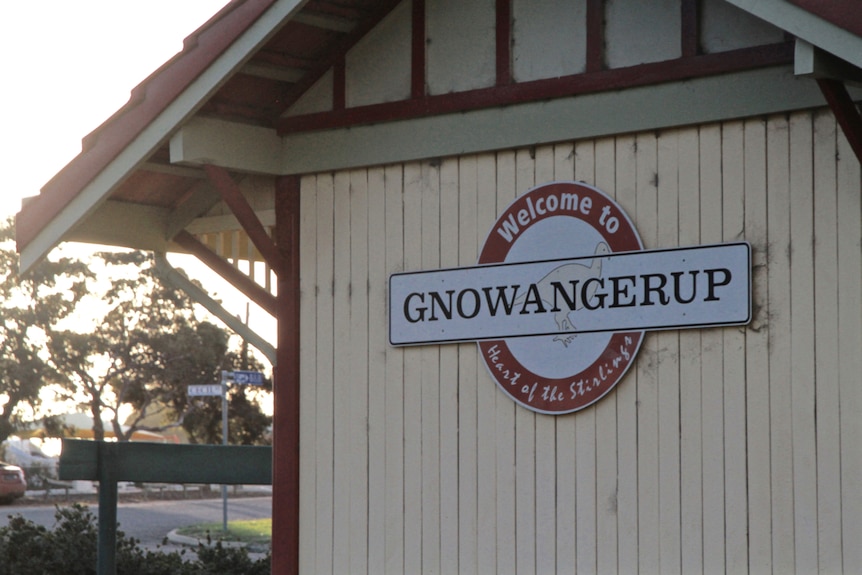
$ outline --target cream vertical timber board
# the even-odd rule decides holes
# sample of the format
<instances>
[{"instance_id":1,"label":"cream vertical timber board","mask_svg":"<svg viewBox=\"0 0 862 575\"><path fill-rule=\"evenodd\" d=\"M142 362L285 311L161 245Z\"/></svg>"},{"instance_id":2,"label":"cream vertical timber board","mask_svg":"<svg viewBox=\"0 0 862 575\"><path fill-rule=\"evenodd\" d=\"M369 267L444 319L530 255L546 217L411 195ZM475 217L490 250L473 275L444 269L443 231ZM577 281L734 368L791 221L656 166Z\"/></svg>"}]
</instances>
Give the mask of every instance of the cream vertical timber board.
<instances>
[{"instance_id":1,"label":"cream vertical timber board","mask_svg":"<svg viewBox=\"0 0 862 575\"><path fill-rule=\"evenodd\" d=\"M459 473L455 486L458 496L456 507L458 511L457 522L453 529L457 535L460 546L451 553L459 572L477 572L478 520L478 493L477 410L481 409L478 403L477 385L478 379L478 363L477 344L459 344L455 355L449 361L458 368L455 393L456 405L453 415L459 431L454 443L458 451L455 460ZM477 231L477 209L479 178L477 156L471 155L450 163L457 178L460 195L453 207L456 212L451 220L452 229L447 232L454 244L451 248L454 261L462 265L475 265L477 258Z\"/></svg>"},{"instance_id":2,"label":"cream vertical timber board","mask_svg":"<svg viewBox=\"0 0 862 575\"><path fill-rule=\"evenodd\" d=\"M318 295L317 270L317 241L316 177L304 175L300 182L300 332L303 336L300 340L300 494L300 548L299 565L309 571L315 570L317 537L316 514L317 487L316 464L317 374L317 363L315 355L317 335L317 305ZM324 491L327 486L319 484Z\"/></svg>"},{"instance_id":3,"label":"cream vertical timber board","mask_svg":"<svg viewBox=\"0 0 862 575\"><path fill-rule=\"evenodd\" d=\"M814 255L815 337L814 341L816 396L816 432L818 568L821 573L836 573L842 570L841 539L840 427L839 410L839 372L837 343L840 337L838 330L838 268L836 142L836 123L829 111L817 111L814 117L814 191Z\"/></svg>"},{"instance_id":4,"label":"cream vertical timber board","mask_svg":"<svg viewBox=\"0 0 862 575\"><path fill-rule=\"evenodd\" d=\"M351 315L350 285L351 233L350 177L348 172L337 172L334 177L334 269L333 280L334 336L333 357L334 365L333 384L334 406L334 474L333 491L334 495L333 514L333 572L347 572L351 570L351 519L350 515L352 490L351 481L352 472L351 465L351 390L353 379L350 371L351 341L350 319Z\"/></svg>"},{"instance_id":5,"label":"cream vertical timber board","mask_svg":"<svg viewBox=\"0 0 862 575\"><path fill-rule=\"evenodd\" d=\"M440 366L440 346L421 346L421 376L419 380L421 392L421 452L422 486L420 495L422 504L422 571L426 573L440 573ZM421 207L422 269L435 269L440 267L440 179L438 163L422 162L420 172Z\"/></svg>"},{"instance_id":6,"label":"cream vertical timber board","mask_svg":"<svg viewBox=\"0 0 862 575\"><path fill-rule=\"evenodd\" d=\"M404 542L404 573L423 573L422 550L422 409L421 376L422 348L418 347L404 348ZM404 270L420 270L422 265L422 193L420 164L411 162L404 166Z\"/></svg>"},{"instance_id":7,"label":"cream vertical timber board","mask_svg":"<svg viewBox=\"0 0 862 575\"><path fill-rule=\"evenodd\" d=\"M577 446L576 450L578 495L577 504L578 520L576 530L577 542L577 559L580 571L603 573L616 573L618 563L618 472L617 435L617 407L620 388L632 381L632 375L617 383L617 388L594 405L594 421L583 423L576 419ZM616 145L614 139L606 138L595 142L591 141L577 142L575 149L575 179L593 184L613 197L617 198L616 163ZM594 530L589 529L592 516L595 522ZM588 500L594 492L594 501Z\"/></svg>"},{"instance_id":8,"label":"cream vertical timber board","mask_svg":"<svg viewBox=\"0 0 862 575\"><path fill-rule=\"evenodd\" d=\"M637 469L638 487L637 491L638 521L638 555L639 571L646 573L660 573L659 556L659 502L658 369L659 359L657 334L647 334L644 339L636 363L637 377ZM637 195L636 224L646 249L656 248L658 244L657 151L657 140L654 133L641 133L636 136L636 187Z\"/></svg>"},{"instance_id":9,"label":"cream vertical timber board","mask_svg":"<svg viewBox=\"0 0 862 575\"><path fill-rule=\"evenodd\" d=\"M576 459L576 422L581 414L559 417L556 421L556 471L555 475L557 499L555 520L556 542L555 572L576 572L576 498L577 494ZM554 169L553 180L558 181L570 181L574 179L574 146L571 142L554 146Z\"/></svg>"},{"instance_id":10,"label":"cream vertical timber board","mask_svg":"<svg viewBox=\"0 0 862 575\"><path fill-rule=\"evenodd\" d=\"M348 294L349 306L349 351L346 355L349 359L349 379L344 392L349 398L349 460L350 506L349 515L351 572L361 572L367 570L368 515L368 356L368 269L369 265L368 240L368 177L366 169L349 171L350 223L350 253Z\"/></svg>"},{"instance_id":11,"label":"cream vertical timber board","mask_svg":"<svg viewBox=\"0 0 862 575\"><path fill-rule=\"evenodd\" d=\"M814 301L813 223L812 218L813 209L812 120L809 113L795 113L790 117L790 197L791 201L790 228L792 241L790 278L791 342L791 384L795 535L794 552L797 573L814 573L817 569L817 471L815 434Z\"/></svg>"},{"instance_id":12,"label":"cream vertical timber board","mask_svg":"<svg viewBox=\"0 0 862 575\"><path fill-rule=\"evenodd\" d=\"M638 428L637 397L638 371L633 365L626 375L616 386L618 471L617 476L618 563L616 571L623 573L638 573L638 527ZM631 218L635 218L637 214L638 197L637 193L636 142L634 136L621 136L616 138L616 147L612 150L615 141L608 139L596 140L596 183L608 181L603 168L607 161L607 154L614 154L616 168L615 177L616 201ZM639 228L639 222L635 220L635 226Z\"/></svg>"},{"instance_id":13,"label":"cream vertical timber board","mask_svg":"<svg viewBox=\"0 0 862 575\"><path fill-rule=\"evenodd\" d=\"M495 395L497 451L496 461L497 509L497 572L501 575L516 573L517 524L516 507L517 490L516 479L516 410L520 410L508 396L498 390ZM497 213L503 210L516 198L516 158L514 152L506 151L497 154Z\"/></svg>"},{"instance_id":14,"label":"cream vertical timber board","mask_svg":"<svg viewBox=\"0 0 862 575\"><path fill-rule=\"evenodd\" d=\"M768 244L767 231L766 146L766 120L758 118L746 121L744 131L745 166L744 170L745 214L744 218L745 238L752 246L752 321L745 333L746 414L748 519L748 569L753 573L762 573L771 571L770 450L770 431L769 414L770 406L768 352L769 304L767 266Z\"/></svg>"},{"instance_id":15,"label":"cream vertical timber board","mask_svg":"<svg viewBox=\"0 0 862 575\"><path fill-rule=\"evenodd\" d=\"M350 571L356 573L366 572L368 568L368 426L368 310L368 177L366 169L357 169L349 172L350 216L350 254L348 298L350 303L349 326L350 349L348 353L350 369L348 386L345 390L350 402L349 416L350 499Z\"/></svg>"},{"instance_id":16,"label":"cream vertical timber board","mask_svg":"<svg viewBox=\"0 0 862 575\"><path fill-rule=\"evenodd\" d=\"M402 575L405 571L404 555L405 503L404 476L405 472L404 435L405 416L404 409L404 350L388 346L386 350L385 397L385 430L385 567L383 571L386 575ZM405 230L404 225L404 181L403 170L400 165L389 165L384 169L385 203L385 249L387 274L404 271Z\"/></svg>"},{"instance_id":17,"label":"cream vertical timber board","mask_svg":"<svg viewBox=\"0 0 862 575\"><path fill-rule=\"evenodd\" d=\"M679 331L671 330L654 334L658 353L658 438L659 570L662 574L669 575L681 572L680 493L680 428ZM677 130L669 130L659 135L657 145L657 203L657 242L660 247L673 247L679 245L679 138Z\"/></svg>"},{"instance_id":18,"label":"cream vertical timber board","mask_svg":"<svg viewBox=\"0 0 862 575\"><path fill-rule=\"evenodd\" d=\"M792 408L790 379L791 348L790 271L791 258L790 195L789 123L785 116L770 117L767 127L767 190L768 264L767 269L770 317L768 330L770 414L770 449L772 568L773 573L789 573L794 571L793 464L792 451L793 447L791 418Z\"/></svg>"},{"instance_id":19,"label":"cream vertical timber board","mask_svg":"<svg viewBox=\"0 0 862 575\"><path fill-rule=\"evenodd\" d=\"M528 409L518 407L515 411L515 444L516 450L515 463L516 513L516 567L518 575L528 575L536 572L536 540L537 534L536 519L536 414ZM535 185L535 148L516 150L515 191L520 196Z\"/></svg>"},{"instance_id":20,"label":"cream vertical timber board","mask_svg":"<svg viewBox=\"0 0 862 575\"><path fill-rule=\"evenodd\" d=\"M702 330L701 340L702 398L703 500L704 544L704 573L725 573L724 473L725 469L724 452L723 407L723 360L722 331L718 329ZM702 128L700 140L701 150L701 213L701 240L704 244L719 243L722 236L721 127L716 125Z\"/></svg>"},{"instance_id":21,"label":"cream vertical timber board","mask_svg":"<svg viewBox=\"0 0 862 575\"><path fill-rule=\"evenodd\" d=\"M381 574L385 571L386 503L386 404L385 400L388 335L386 292L388 277L386 262L385 207L385 185L383 168L376 167L368 169L368 390L368 572Z\"/></svg>"},{"instance_id":22,"label":"cream vertical timber board","mask_svg":"<svg viewBox=\"0 0 862 575\"><path fill-rule=\"evenodd\" d=\"M315 344L316 380L314 384L316 391L315 425L316 429L315 475L318 485L315 502L316 522L316 554L314 563L319 572L333 572L334 509L334 339L335 330L334 315L334 218L333 177L329 175L318 175L315 188L317 221L316 236L316 273L318 294L316 307L317 325Z\"/></svg>"},{"instance_id":23,"label":"cream vertical timber board","mask_svg":"<svg viewBox=\"0 0 862 575\"><path fill-rule=\"evenodd\" d=\"M679 370L680 384L680 445L681 501L680 505L681 521L681 569L683 573L703 572L703 481L701 359L701 330L685 330L679 334L680 356ZM680 131L678 147L679 157L679 213L678 236L680 245L685 246L700 244L700 173L699 128L687 128Z\"/></svg>"},{"instance_id":24,"label":"cream vertical timber board","mask_svg":"<svg viewBox=\"0 0 862 575\"><path fill-rule=\"evenodd\" d=\"M731 327L723 329L724 419L725 507L725 559L727 572L740 572L746 570L748 565L747 548L748 529L747 520L747 499L745 381L745 352L744 328ZM724 123L722 130L722 242L739 241L744 238L745 188L744 167L745 163L744 126L740 120Z\"/></svg>"},{"instance_id":25,"label":"cream vertical timber board","mask_svg":"<svg viewBox=\"0 0 862 575\"><path fill-rule=\"evenodd\" d=\"M616 488L615 399L612 393L596 404L574 414L575 438L575 480L576 496L575 503L576 571L580 573L595 573L599 568L599 544L603 544L606 555L606 566L616 566L616 539L615 510L610 518L604 515L602 523L606 530L604 536L610 538L605 542L599 532L599 514L604 512L608 495L615 497ZM597 145L591 140L576 143L575 179L585 181L613 196L614 190L614 151L612 139L603 139L602 155L597 152ZM613 428L607 429L608 437L597 436L597 424L598 412L604 406L604 421ZM599 477L600 470L608 473L602 479L607 483L603 484ZM602 447L607 452L599 452L598 441L605 441ZM603 470L598 469L600 456L604 465ZM604 495L600 494L600 489L604 489Z\"/></svg>"},{"instance_id":26,"label":"cream vertical timber board","mask_svg":"<svg viewBox=\"0 0 862 575\"><path fill-rule=\"evenodd\" d=\"M497 556L497 488L497 452L496 417L497 395L502 395L487 373L484 361L479 355L477 346L462 346L458 353L467 354L471 348L475 363L477 392L477 530L477 573L498 573ZM477 194L475 207L468 201L460 207L460 218L473 220L468 216L470 208L475 210L475 235L462 235L460 258L463 264L477 261L479 251L497 218L497 163L495 154L480 154L477 159ZM475 242L471 251L466 243L467 238Z\"/></svg>"},{"instance_id":27,"label":"cream vertical timber board","mask_svg":"<svg viewBox=\"0 0 862 575\"><path fill-rule=\"evenodd\" d=\"M862 564L862 504L862 417L862 387L859 383L859 375L862 371L862 354L858 353L862 345L862 262L859 246L862 235L862 207L860 203L860 165L843 134L838 136L838 201L837 215L839 276L838 303L838 330L841 335L838 341L841 484L842 557L845 571Z\"/></svg>"},{"instance_id":28,"label":"cream vertical timber board","mask_svg":"<svg viewBox=\"0 0 862 575\"><path fill-rule=\"evenodd\" d=\"M440 482L441 504L440 509L441 573L458 572L459 538L459 503L461 496L459 489L459 479L461 472L459 465L459 435L460 429L458 416L459 372L458 366L459 346L453 345L440 346ZM459 200L458 159L446 159L441 162L440 173L440 267L451 268L458 266L459 222ZM463 504L475 503L475 497L466 496Z\"/></svg>"},{"instance_id":29,"label":"cream vertical timber board","mask_svg":"<svg viewBox=\"0 0 862 575\"><path fill-rule=\"evenodd\" d=\"M535 425L536 431L535 479L536 483L536 573L545 573L556 572L556 509L557 501L556 478L557 451L556 438L556 417L549 415L536 415ZM535 185L543 184L554 180L554 147L546 145L535 148Z\"/></svg>"}]
</instances>

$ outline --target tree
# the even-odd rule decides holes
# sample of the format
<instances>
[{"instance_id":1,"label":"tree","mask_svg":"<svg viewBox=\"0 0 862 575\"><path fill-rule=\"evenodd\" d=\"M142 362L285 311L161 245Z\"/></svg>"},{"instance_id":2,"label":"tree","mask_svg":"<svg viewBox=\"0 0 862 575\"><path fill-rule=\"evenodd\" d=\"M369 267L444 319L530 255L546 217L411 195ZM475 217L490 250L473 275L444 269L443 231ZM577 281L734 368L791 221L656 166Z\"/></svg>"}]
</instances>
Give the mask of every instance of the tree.
<instances>
[{"instance_id":1,"label":"tree","mask_svg":"<svg viewBox=\"0 0 862 575\"><path fill-rule=\"evenodd\" d=\"M265 443L272 418L261 412L260 405L250 400L249 395L257 390L243 385L230 385L228 389L228 420L229 443L244 445ZM221 397L189 398L185 396L178 396L174 411L187 413L182 425L192 443L217 444L222 442ZM239 352L229 352L225 355L224 370L263 371L260 363L249 357L246 343ZM271 381L267 380L258 390L271 391Z\"/></svg>"},{"instance_id":2,"label":"tree","mask_svg":"<svg viewBox=\"0 0 862 575\"><path fill-rule=\"evenodd\" d=\"M207 436L199 422L207 421L210 411L221 412L206 403L187 401L187 385L218 383L221 370L229 368L234 360L229 350L229 334L214 324L196 319L193 303L185 293L174 289L161 278L151 255L141 252L101 253L96 256L113 279L110 286L98 297L106 312L96 323L95 329L82 332L70 329L53 333L49 346L53 368L64 377L69 399L83 393L94 424L94 438L103 439L106 433L101 419L107 414L113 434L121 441L129 440L136 431L164 431L172 427L183 426L194 441ZM259 441L264 432L258 429L261 421L269 422L257 404L249 402L249 406L238 418L252 423L237 426L252 430L251 441ZM168 421L159 425L150 424L155 414ZM131 419L122 421L128 406L133 410Z\"/></svg>"},{"instance_id":3,"label":"tree","mask_svg":"<svg viewBox=\"0 0 862 575\"><path fill-rule=\"evenodd\" d=\"M87 292L87 280L93 277L86 265L72 258L45 259L22 277L18 272L18 258L14 246L14 221L8 220L0 225L0 442L32 423L24 420L25 414L34 415L41 403L40 392L44 386L61 382L63 378L46 358L45 347L58 325L73 313L78 303Z\"/></svg>"}]
</instances>

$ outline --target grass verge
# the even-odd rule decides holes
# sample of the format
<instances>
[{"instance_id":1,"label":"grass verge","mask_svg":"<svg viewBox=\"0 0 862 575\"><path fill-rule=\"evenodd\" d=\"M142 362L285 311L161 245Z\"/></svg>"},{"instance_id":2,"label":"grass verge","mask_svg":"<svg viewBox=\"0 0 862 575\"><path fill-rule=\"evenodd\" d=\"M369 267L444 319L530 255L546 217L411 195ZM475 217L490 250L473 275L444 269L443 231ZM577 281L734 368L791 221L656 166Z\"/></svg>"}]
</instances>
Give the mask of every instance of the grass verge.
<instances>
[{"instance_id":1,"label":"grass verge","mask_svg":"<svg viewBox=\"0 0 862 575\"><path fill-rule=\"evenodd\" d=\"M222 530L223 524L219 522L203 523L177 529L177 533L186 536L206 540L208 536L213 540L234 541L249 544L269 544L271 540L272 522L271 518L265 519L228 521L228 532Z\"/></svg>"}]
</instances>

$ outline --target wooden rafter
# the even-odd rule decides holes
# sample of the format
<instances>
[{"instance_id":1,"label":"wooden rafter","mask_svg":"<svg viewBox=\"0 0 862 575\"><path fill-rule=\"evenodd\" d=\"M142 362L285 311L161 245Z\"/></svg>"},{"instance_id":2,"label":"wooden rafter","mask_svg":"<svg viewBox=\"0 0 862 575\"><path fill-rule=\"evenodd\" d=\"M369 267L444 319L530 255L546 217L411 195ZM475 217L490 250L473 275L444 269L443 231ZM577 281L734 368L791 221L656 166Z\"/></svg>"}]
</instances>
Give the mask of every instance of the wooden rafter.
<instances>
[{"instance_id":1,"label":"wooden rafter","mask_svg":"<svg viewBox=\"0 0 862 575\"><path fill-rule=\"evenodd\" d=\"M173 238L173 242L189 253L195 256L271 315L276 318L278 309L275 296L274 296L248 276L232 266L229 262L220 256L188 232L182 230Z\"/></svg>"}]
</instances>

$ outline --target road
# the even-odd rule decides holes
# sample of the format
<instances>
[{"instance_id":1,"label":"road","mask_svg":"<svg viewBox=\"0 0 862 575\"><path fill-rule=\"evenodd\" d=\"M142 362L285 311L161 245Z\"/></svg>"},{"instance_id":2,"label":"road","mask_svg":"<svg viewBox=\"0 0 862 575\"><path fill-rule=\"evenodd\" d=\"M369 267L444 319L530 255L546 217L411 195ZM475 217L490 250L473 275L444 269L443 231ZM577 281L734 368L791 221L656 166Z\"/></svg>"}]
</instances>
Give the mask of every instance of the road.
<instances>
[{"instance_id":1,"label":"road","mask_svg":"<svg viewBox=\"0 0 862 575\"><path fill-rule=\"evenodd\" d=\"M140 540L143 547L150 548L160 545L168 532L174 528L205 522L221 522L223 510L221 498L210 499L154 500L138 503L121 503L118 507L118 520L121 530L127 535ZM228 503L228 520L255 519L271 517L272 496L251 497L231 498ZM35 523L51 527L55 522L53 505L39 506L11 506L0 506L0 526L7 526L9 516L19 514ZM97 515L97 504L89 508Z\"/></svg>"}]
</instances>

